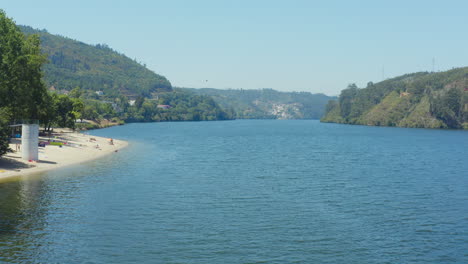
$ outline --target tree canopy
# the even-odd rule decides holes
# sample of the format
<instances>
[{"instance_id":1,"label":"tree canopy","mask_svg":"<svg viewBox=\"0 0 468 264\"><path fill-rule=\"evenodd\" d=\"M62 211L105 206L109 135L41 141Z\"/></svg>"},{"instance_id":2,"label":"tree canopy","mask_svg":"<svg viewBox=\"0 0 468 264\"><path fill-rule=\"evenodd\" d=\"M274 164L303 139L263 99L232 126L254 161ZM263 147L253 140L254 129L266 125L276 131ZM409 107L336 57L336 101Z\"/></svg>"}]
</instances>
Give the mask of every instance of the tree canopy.
<instances>
[{"instance_id":1,"label":"tree canopy","mask_svg":"<svg viewBox=\"0 0 468 264\"><path fill-rule=\"evenodd\" d=\"M364 88L360 89L355 85L351 85L342 91L337 102L330 102L326 108L326 115L322 118L322 122L331 122L355 124L431 128L468 128L468 67L442 72L432 73L424 72L408 74L374 84L370 83Z\"/></svg>"},{"instance_id":2,"label":"tree canopy","mask_svg":"<svg viewBox=\"0 0 468 264\"><path fill-rule=\"evenodd\" d=\"M150 97L153 92L164 92L172 90L171 83L163 76L157 74L150 70L143 64L131 59L124 55L115 51L105 44L91 45L61 36L51 34L44 30L38 30L25 26L21 26L22 31L27 35L38 35L42 43L42 51L48 56L48 62L44 65L45 81L47 87L53 86L58 90L64 90L69 91L76 87L81 87L83 93L93 94L97 91L102 91L106 98L117 97L121 95Z\"/></svg>"},{"instance_id":3,"label":"tree canopy","mask_svg":"<svg viewBox=\"0 0 468 264\"><path fill-rule=\"evenodd\" d=\"M210 96L223 108L235 113L236 118L243 119L275 119L279 118L310 119L319 119L324 113L324 108L328 101L334 98L321 94L314 94L307 92L282 92L271 89L245 90L243 89L230 89L226 90L209 88L198 89L188 88L177 88L174 90L183 91L189 91L196 94Z\"/></svg>"},{"instance_id":4,"label":"tree canopy","mask_svg":"<svg viewBox=\"0 0 468 264\"><path fill-rule=\"evenodd\" d=\"M12 20L6 16L4 12L0 10L0 108L8 108L11 112L13 120L30 119L40 119L40 109L46 104L45 100L47 91L42 81L42 72L41 67L47 59L42 54L40 48L40 41L38 35L31 35L26 38Z\"/></svg>"},{"instance_id":5,"label":"tree canopy","mask_svg":"<svg viewBox=\"0 0 468 264\"><path fill-rule=\"evenodd\" d=\"M42 71L41 67L46 60L45 56L42 55L40 48L40 41L38 35L31 35L26 37L16 25L12 19L8 18L3 10L0 10L0 111L2 114L0 117L0 155L5 154L8 149L8 124L27 119L41 119L41 109L46 106L47 91L42 81Z\"/></svg>"}]
</instances>

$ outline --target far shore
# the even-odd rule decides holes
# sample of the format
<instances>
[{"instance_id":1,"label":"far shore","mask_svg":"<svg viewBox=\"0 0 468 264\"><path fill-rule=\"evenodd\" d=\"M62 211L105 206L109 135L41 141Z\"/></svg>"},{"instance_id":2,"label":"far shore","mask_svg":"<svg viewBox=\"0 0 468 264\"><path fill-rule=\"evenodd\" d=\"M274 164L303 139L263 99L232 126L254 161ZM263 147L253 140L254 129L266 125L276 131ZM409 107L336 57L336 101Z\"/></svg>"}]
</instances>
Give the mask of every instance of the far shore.
<instances>
[{"instance_id":1,"label":"far shore","mask_svg":"<svg viewBox=\"0 0 468 264\"><path fill-rule=\"evenodd\" d=\"M128 142L120 140L94 136L81 133L63 130L58 133L54 133L51 137L40 137L39 141L48 143L53 142L52 144L46 144L45 147L39 147L39 161L30 161L21 159L21 146L21 139L13 139L9 146L13 151L6 154L0 158L0 182L4 179L40 173L63 167L82 163L100 158L106 155L114 154L118 154L119 150L127 146Z\"/></svg>"}]
</instances>

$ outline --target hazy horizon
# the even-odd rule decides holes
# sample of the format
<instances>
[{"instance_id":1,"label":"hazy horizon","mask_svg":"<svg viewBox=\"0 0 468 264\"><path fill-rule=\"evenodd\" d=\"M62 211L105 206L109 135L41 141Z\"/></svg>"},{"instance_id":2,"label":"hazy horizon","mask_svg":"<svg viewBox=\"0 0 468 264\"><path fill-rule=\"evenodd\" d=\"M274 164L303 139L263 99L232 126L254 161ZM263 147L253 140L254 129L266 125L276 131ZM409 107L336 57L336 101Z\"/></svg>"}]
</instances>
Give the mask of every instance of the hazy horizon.
<instances>
[{"instance_id":1,"label":"hazy horizon","mask_svg":"<svg viewBox=\"0 0 468 264\"><path fill-rule=\"evenodd\" d=\"M65 6L58 0L39 1L5 2L1 8L19 24L41 29L90 44L104 43L117 51L146 64L148 68L166 77L176 87L231 89L256 89L269 88L280 91L304 91L335 96L350 83L355 83L362 88L368 81L376 82L403 74L424 71L442 71L465 66L468 59L468 54L459 52L468 44L468 38L462 33L468 19L464 13L468 4L461 1L452 1L448 4L434 1L422 1L382 3L363 1L359 4L335 1L324 3L313 3L306 1L283 2L279 1L240 1L236 2L202 1L193 2L185 1L141 1L137 4L117 1L104 1L94 2L87 0Z\"/></svg>"}]
</instances>

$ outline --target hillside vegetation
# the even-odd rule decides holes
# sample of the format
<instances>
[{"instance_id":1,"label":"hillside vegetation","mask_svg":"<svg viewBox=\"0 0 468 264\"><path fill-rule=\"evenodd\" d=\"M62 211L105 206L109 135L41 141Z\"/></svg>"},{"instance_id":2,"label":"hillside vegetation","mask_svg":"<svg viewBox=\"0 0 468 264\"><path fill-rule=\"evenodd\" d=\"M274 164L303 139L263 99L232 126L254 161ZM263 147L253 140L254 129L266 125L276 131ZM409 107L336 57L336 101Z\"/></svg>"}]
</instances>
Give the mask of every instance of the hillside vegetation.
<instances>
[{"instance_id":1,"label":"hillside vegetation","mask_svg":"<svg viewBox=\"0 0 468 264\"><path fill-rule=\"evenodd\" d=\"M46 87L51 88L58 92L67 94L74 89L79 88L79 98L83 99L85 104L84 111L80 117L87 119L110 119L115 118L129 122L200 120L240 119L249 118L256 119L260 118L279 119L319 119L324 113L324 105L332 98L321 94L313 94L305 92L279 92L271 89L251 90L241 90L197 89L182 88L173 94L171 83L164 77L153 72L134 60L113 50L106 45L90 45L65 37L51 34L44 30L37 30L25 25L19 28L27 35L37 34L41 41L41 49L48 59L43 66L44 75L43 79ZM160 108L157 104L168 104L171 108ZM139 104L130 104L134 100L138 100Z\"/></svg>"},{"instance_id":2,"label":"hillside vegetation","mask_svg":"<svg viewBox=\"0 0 468 264\"><path fill-rule=\"evenodd\" d=\"M235 113L236 118L243 119L320 119L324 113L325 106L329 100L334 98L321 94L312 94L308 92L282 92L271 89L248 90L240 89L231 89L227 90L208 88L199 89L187 88L175 88L178 90L189 91L201 95L206 95L210 96L221 106L231 112Z\"/></svg>"},{"instance_id":3,"label":"hillside vegetation","mask_svg":"<svg viewBox=\"0 0 468 264\"><path fill-rule=\"evenodd\" d=\"M79 111L75 111L74 117L82 119L92 120L91 125L84 125L84 127L93 128L101 126L96 124L102 124L130 122L188 121L203 121L232 119L233 115L226 112L210 97L189 92L174 92L170 82L164 77L153 72L134 60L113 50L106 45L90 45L64 37L51 34L44 30L38 30L25 26L19 26L26 36L36 36L40 38L42 52L47 58L43 67L43 81L57 99L65 99L68 94L73 100L82 100L83 106ZM61 125L72 126L73 120Z\"/></svg>"},{"instance_id":4,"label":"hillside vegetation","mask_svg":"<svg viewBox=\"0 0 468 264\"><path fill-rule=\"evenodd\" d=\"M327 122L380 126L392 126L422 128L463 128L468 129L468 67L442 72L432 73L424 72L409 74L390 79L374 84L370 82L367 87L361 89L353 84L341 92L338 100L331 100L326 107L326 114L320 121Z\"/></svg>"},{"instance_id":5,"label":"hillside vegetation","mask_svg":"<svg viewBox=\"0 0 468 264\"><path fill-rule=\"evenodd\" d=\"M57 89L62 90L70 90L78 86L88 92L103 91L105 95L117 97L118 95L139 96L149 97L153 92L168 91L172 90L170 82L164 77L153 72L137 62L113 50L106 45L99 44L94 46L64 37L48 33L46 30L38 30L25 26L20 26L21 30L27 35L38 34L41 41L41 48L48 58L48 62L43 66L44 74L44 80L48 88L53 86Z\"/></svg>"}]
</instances>

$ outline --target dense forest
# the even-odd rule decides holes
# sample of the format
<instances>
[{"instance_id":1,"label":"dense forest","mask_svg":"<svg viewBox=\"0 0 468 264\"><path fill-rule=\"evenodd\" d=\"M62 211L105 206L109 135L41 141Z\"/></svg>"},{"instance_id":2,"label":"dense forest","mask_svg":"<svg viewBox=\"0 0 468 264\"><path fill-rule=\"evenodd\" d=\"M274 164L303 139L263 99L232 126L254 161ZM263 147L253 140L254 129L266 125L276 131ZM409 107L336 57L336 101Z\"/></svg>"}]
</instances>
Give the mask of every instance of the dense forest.
<instances>
[{"instance_id":1,"label":"dense forest","mask_svg":"<svg viewBox=\"0 0 468 264\"><path fill-rule=\"evenodd\" d=\"M41 43L41 49L47 58L43 66L43 81L52 94L56 94L60 98L66 95L75 100L81 100L83 104L82 111L75 111L75 116L92 122L78 124L78 128L96 128L111 124L119 124L126 122L177 121L195 121L232 119L233 115L228 113L222 109L208 96L202 96L187 92L180 92L174 93L171 84L166 78L151 71L141 64L113 50L105 44L90 45L64 37L51 34L44 30L38 30L25 26L19 27L27 35L39 36ZM169 105L166 107L158 107L158 105ZM167 98L176 98L171 101Z\"/></svg>"},{"instance_id":2,"label":"dense forest","mask_svg":"<svg viewBox=\"0 0 468 264\"><path fill-rule=\"evenodd\" d=\"M113 50L104 44L90 45L64 37L51 34L44 30L38 30L25 26L19 28L27 35L38 35L41 41L41 49L47 57L47 62L43 65L44 73L44 84L50 89L59 94L74 94L70 97L82 100L84 104L84 110L79 113L80 118L95 121L91 124L79 125L89 128L99 127L100 120L111 120L115 123L128 122L207 120L221 120L238 118L305 119L318 119L323 115L326 102L331 98L321 94L313 94L305 92L295 92L289 93L275 91L271 89L251 90L188 89L182 88L173 93L172 86L166 78L151 71L141 64ZM158 107L158 105L168 105L168 107Z\"/></svg>"},{"instance_id":3,"label":"dense forest","mask_svg":"<svg viewBox=\"0 0 468 264\"><path fill-rule=\"evenodd\" d=\"M38 30L25 26L20 26L21 30L27 35L36 34L40 37L42 51L46 54L48 59L44 66L44 83L58 93L68 93L77 87L80 92L78 98L84 101L84 112L80 115L83 119L98 120L105 120L110 119L116 122L178 121L187 120L220 120L237 118L306 119L318 119L323 115L326 102L331 98L321 94L313 94L305 92L279 92L271 89L251 90L191 89L184 88L178 89L174 94L170 82L164 77L154 73L141 64L113 50L104 44L90 45L64 37L51 34L44 30ZM158 107L158 105L169 105L169 108ZM88 129L97 125L88 125Z\"/></svg>"},{"instance_id":4,"label":"dense forest","mask_svg":"<svg viewBox=\"0 0 468 264\"><path fill-rule=\"evenodd\" d=\"M124 107L123 115L122 118L128 122L149 122L172 121L203 121L224 120L233 119L235 118L232 113L228 113L215 103L213 99L207 96L201 96L186 92L176 91L174 92L160 93L157 99L147 99L140 97L133 106L127 105L128 109Z\"/></svg>"},{"instance_id":5,"label":"dense forest","mask_svg":"<svg viewBox=\"0 0 468 264\"><path fill-rule=\"evenodd\" d=\"M201 95L206 95L210 96L222 107L235 114L238 119L320 119L324 113L325 106L330 99L334 99L334 97L330 97L323 94L314 94L307 92L282 92L271 89L248 90L240 89L230 89L226 90L207 88L200 89L186 88L175 88L176 90L192 92Z\"/></svg>"},{"instance_id":6,"label":"dense forest","mask_svg":"<svg viewBox=\"0 0 468 264\"><path fill-rule=\"evenodd\" d=\"M150 97L152 92L171 91L172 87L169 81L164 77L155 73L148 69L143 65L112 49L104 44L90 45L64 37L51 34L44 30L38 30L25 26L19 27L26 35L37 34L41 41L41 50L48 56L48 62L43 66L44 74L44 80L47 87L53 86L58 90L70 90L76 87L82 88L84 92L89 92L92 96L97 90L102 91L105 96L116 97L120 95Z\"/></svg>"},{"instance_id":7,"label":"dense forest","mask_svg":"<svg viewBox=\"0 0 468 264\"><path fill-rule=\"evenodd\" d=\"M349 85L347 89L343 90L338 99L330 101L326 107L326 114L320 121L329 122L381 126L392 126L426 128L445 128L468 129L468 67L454 69L444 72L424 72L409 74L386 80L376 84L369 82L365 88L359 88L353 84Z\"/></svg>"}]
</instances>

